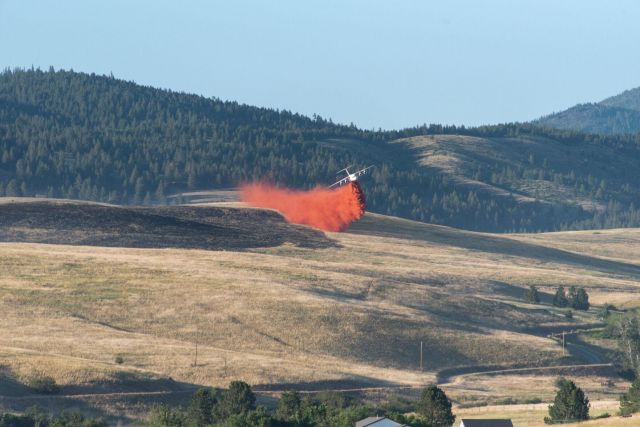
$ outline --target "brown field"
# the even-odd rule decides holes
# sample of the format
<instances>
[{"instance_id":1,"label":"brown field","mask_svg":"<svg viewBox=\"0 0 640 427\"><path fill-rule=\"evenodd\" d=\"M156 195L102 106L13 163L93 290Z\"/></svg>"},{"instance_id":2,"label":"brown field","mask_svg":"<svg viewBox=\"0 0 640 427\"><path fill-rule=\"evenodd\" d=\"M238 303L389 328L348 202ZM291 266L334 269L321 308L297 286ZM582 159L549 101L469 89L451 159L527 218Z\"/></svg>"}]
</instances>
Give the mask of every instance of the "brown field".
<instances>
[{"instance_id":1,"label":"brown field","mask_svg":"<svg viewBox=\"0 0 640 427\"><path fill-rule=\"evenodd\" d=\"M372 214L368 214L347 233L327 233L322 245L301 245L287 238L286 224L279 224L281 233L271 246L220 249L134 248L8 242L0 243L0 395L0 407L17 408L26 405L25 398L36 399L20 384L39 373L53 376L78 401L101 405L85 395L101 392L128 393L151 391L180 392L198 384L224 386L234 379L244 379L259 390L373 388L418 390L421 386L439 379L455 402L485 401L491 404L505 397L552 399L554 379L561 374L576 380L594 399L614 400L629 384L615 377L613 387L600 386L613 370L582 370L532 371L517 374L457 376L459 367L505 368L532 367L607 362L606 350L574 340L565 358L558 342L547 337L549 331L597 325L596 307L569 320L554 306L525 304L521 295L529 284L538 285L547 303L557 284L584 286L596 305L608 302L628 307L640 305L640 265L635 247L640 239L640 229L522 235L495 235L468 232ZM135 415L137 410L120 401L101 406L107 415ZM419 341L425 343L424 372L419 369ZM491 407L459 409L468 414L481 413ZM295 227L290 236L309 236ZM116 355L122 357L123 364L115 364ZM522 417L529 417L532 410L523 410ZM516 411L512 404L505 411Z\"/></svg>"}]
</instances>

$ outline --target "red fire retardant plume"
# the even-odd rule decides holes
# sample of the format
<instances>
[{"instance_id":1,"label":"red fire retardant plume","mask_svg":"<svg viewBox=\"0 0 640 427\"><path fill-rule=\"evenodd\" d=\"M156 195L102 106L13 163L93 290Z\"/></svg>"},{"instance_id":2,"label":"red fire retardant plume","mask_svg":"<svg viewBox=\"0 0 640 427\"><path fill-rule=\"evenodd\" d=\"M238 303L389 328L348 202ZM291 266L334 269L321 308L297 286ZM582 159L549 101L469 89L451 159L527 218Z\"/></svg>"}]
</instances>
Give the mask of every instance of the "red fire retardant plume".
<instances>
[{"instance_id":1,"label":"red fire retardant plume","mask_svg":"<svg viewBox=\"0 0 640 427\"><path fill-rule=\"evenodd\" d=\"M364 214L366 205L363 191L357 182L352 182L334 190L319 187L308 191L298 191L280 188L264 183L255 183L242 186L241 191L241 200L252 206L279 210L289 222L308 225L327 231L344 231L352 222L361 218Z\"/></svg>"}]
</instances>

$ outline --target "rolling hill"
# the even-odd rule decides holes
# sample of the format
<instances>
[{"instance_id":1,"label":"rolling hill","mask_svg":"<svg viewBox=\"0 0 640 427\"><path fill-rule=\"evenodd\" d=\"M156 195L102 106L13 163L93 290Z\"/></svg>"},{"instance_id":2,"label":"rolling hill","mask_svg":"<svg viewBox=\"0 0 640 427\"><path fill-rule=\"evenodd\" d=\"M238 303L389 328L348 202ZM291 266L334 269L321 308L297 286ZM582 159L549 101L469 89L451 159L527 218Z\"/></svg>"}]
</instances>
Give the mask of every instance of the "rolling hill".
<instances>
[{"instance_id":1,"label":"rolling hill","mask_svg":"<svg viewBox=\"0 0 640 427\"><path fill-rule=\"evenodd\" d=\"M478 233L369 213L346 233L327 233L326 238L285 224L277 214L228 207L216 218L214 207L136 208L127 216L115 215L100 233L120 228L119 247L104 247L103 241L69 240L79 219L57 218L61 206L80 218L94 216L97 209L128 209L123 207L37 200L18 203L6 200L0 207L4 213L15 207L26 213L20 221L14 220L0 242L0 311L0 366L0 406L11 409L33 404L87 405L107 416L128 417L147 407L138 401L151 389L170 396L201 384L225 386L232 378L250 382L263 394L293 388L305 390L365 388L413 392L430 381L440 381L457 403L479 400L552 398L554 378L561 373L579 378L592 399L614 397L626 383L600 365L594 370L566 370L565 365L609 362L608 346L570 337L567 357L549 333L564 329L598 327L597 309L575 313L572 319L548 303L557 285L586 287L593 305L612 303L624 308L639 305L640 260L635 248L640 240L639 230L618 230L516 235ZM215 236L246 221L248 230L277 228L286 235L268 245L240 246L231 238L205 250L196 234L187 234L187 227ZM22 384L35 373L53 376L63 387L62 395L47 400L32 396ZM157 247L158 217L167 225L183 220L185 239L173 246L174 236L169 233L166 247ZM526 304L522 294L531 283L539 287L544 305ZM545 367L540 371L510 372L482 375L483 370ZM302 231L323 244L295 244ZM419 342L425 343L424 372L419 369ZM523 375L536 375L537 388L517 379ZM218 226L203 230L199 215L204 215ZM602 389L601 382L614 375L616 387ZM38 244L32 233L47 236ZM269 218L265 224L247 219ZM455 377L475 370L478 375ZM129 236L132 223L138 232Z\"/></svg>"},{"instance_id":2,"label":"rolling hill","mask_svg":"<svg viewBox=\"0 0 640 427\"><path fill-rule=\"evenodd\" d=\"M533 123L553 128L580 131L599 134L635 134L640 132L640 88L636 88L596 103L579 104L564 111L552 114L538 119Z\"/></svg>"},{"instance_id":3,"label":"rolling hill","mask_svg":"<svg viewBox=\"0 0 640 427\"><path fill-rule=\"evenodd\" d=\"M334 182L334 172L348 164L376 164L370 177L362 182L372 212L454 227L491 232L537 231L640 226L637 160L640 156L639 136L599 136L568 131L539 128L529 124L511 124L472 128L431 125L396 131L369 131L337 124L324 119L147 87L105 76L64 71L8 70L0 73L0 196L55 197L124 205L175 204L189 199L183 195L227 190L247 181L264 180L296 188L309 188ZM632 106L626 94L620 101L607 101L614 105Z\"/></svg>"}]
</instances>

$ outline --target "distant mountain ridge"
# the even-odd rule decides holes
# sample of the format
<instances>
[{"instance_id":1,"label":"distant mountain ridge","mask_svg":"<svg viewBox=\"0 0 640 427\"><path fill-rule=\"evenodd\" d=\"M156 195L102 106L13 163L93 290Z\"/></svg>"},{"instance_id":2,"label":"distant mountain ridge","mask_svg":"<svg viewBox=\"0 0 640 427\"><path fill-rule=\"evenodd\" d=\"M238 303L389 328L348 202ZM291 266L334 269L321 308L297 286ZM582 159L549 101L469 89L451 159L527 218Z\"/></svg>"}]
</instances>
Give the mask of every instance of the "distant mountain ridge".
<instances>
[{"instance_id":1,"label":"distant mountain ridge","mask_svg":"<svg viewBox=\"0 0 640 427\"><path fill-rule=\"evenodd\" d=\"M599 104L608 106L615 107L637 111L640 111L640 86L638 88L627 90L617 95L608 98L600 102Z\"/></svg>"},{"instance_id":2,"label":"distant mountain ridge","mask_svg":"<svg viewBox=\"0 0 640 427\"><path fill-rule=\"evenodd\" d=\"M623 134L634 134L640 132L640 87L639 87L608 98L598 103L579 104L566 110L543 117L533 122L535 124L558 129L573 130L606 135Z\"/></svg>"}]
</instances>

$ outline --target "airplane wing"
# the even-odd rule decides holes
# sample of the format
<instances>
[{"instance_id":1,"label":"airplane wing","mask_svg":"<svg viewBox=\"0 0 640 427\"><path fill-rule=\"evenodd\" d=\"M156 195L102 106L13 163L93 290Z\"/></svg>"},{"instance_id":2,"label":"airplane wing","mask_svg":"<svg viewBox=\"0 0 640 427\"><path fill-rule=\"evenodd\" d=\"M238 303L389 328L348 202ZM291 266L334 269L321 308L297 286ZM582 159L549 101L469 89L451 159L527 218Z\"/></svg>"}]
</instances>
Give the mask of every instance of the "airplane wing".
<instances>
[{"instance_id":1,"label":"airplane wing","mask_svg":"<svg viewBox=\"0 0 640 427\"><path fill-rule=\"evenodd\" d=\"M329 188L331 188L335 187L340 186L347 183L349 181L349 177L346 177L342 179L329 186Z\"/></svg>"},{"instance_id":2,"label":"airplane wing","mask_svg":"<svg viewBox=\"0 0 640 427\"><path fill-rule=\"evenodd\" d=\"M369 169L373 167L373 165L371 165L361 170L356 172L355 175L358 177L363 175L366 174Z\"/></svg>"}]
</instances>

